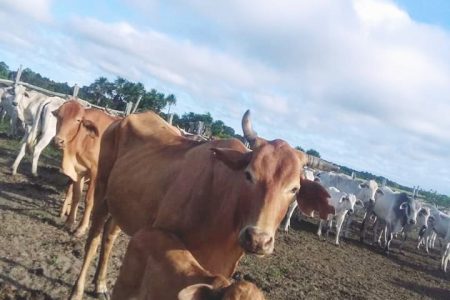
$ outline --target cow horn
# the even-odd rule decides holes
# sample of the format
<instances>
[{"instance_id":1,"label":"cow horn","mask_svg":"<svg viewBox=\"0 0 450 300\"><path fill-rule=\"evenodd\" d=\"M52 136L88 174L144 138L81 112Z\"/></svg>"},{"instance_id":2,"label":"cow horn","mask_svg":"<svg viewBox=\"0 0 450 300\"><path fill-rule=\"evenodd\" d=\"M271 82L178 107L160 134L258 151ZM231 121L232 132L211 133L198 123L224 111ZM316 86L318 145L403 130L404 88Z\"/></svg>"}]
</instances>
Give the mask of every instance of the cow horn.
<instances>
[{"instance_id":1,"label":"cow horn","mask_svg":"<svg viewBox=\"0 0 450 300\"><path fill-rule=\"evenodd\" d=\"M250 149L254 149L261 145L264 140L258 137L257 133L253 130L250 118L250 110L247 110L243 116L242 121L242 127L245 139L249 142L250 146Z\"/></svg>"},{"instance_id":2,"label":"cow horn","mask_svg":"<svg viewBox=\"0 0 450 300\"><path fill-rule=\"evenodd\" d=\"M304 162L305 165L312 168L319 169L325 171L338 171L340 168L338 166L324 160L320 158L310 155L307 154L301 151L296 150L299 156L300 160Z\"/></svg>"}]
</instances>

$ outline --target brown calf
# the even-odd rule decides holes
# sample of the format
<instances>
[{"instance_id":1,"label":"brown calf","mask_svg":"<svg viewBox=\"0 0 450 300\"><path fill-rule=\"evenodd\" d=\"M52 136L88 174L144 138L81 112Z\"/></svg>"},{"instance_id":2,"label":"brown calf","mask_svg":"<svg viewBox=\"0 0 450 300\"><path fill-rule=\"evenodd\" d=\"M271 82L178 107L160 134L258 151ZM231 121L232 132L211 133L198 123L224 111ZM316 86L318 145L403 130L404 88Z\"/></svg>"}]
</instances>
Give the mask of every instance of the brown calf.
<instances>
[{"instance_id":1,"label":"brown calf","mask_svg":"<svg viewBox=\"0 0 450 300\"><path fill-rule=\"evenodd\" d=\"M81 197L85 178L90 180L86 196L85 212L79 226L75 232L75 236L79 237L84 234L88 226L92 208L97 173L98 159L100 148L100 140L106 128L118 118L107 114L100 110L96 109L85 109L77 100L72 100L65 103L52 113L57 117L57 130L54 139L56 145L63 150L63 155L61 171L71 179L72 183L69 187L60 216L64 216L70 210L66 223L67 226L72 227L75 221L78 204Z\"/></svg>"},{"instance_id":2,"label":"brown calf","mask_svg":"<svg viewBox=\"0 0 450 300\"><path fill-rule=\"evenodd\" d=\"M134 265L143 263L141 256L136 254L147 253L146 265L141 285L136 287L138 295L136 299L150 299L167 300L178 299L183 300L222 299L261 300L265 299L263 294L254 284L244 281L232 283L222 275L213 275L202 267L181 241L174 234L155 229L142 229L133 236L133 242L129 244L118 281L114 288L112 299L127 299L128 294L121 294L128 286L134 285L138 282L128 282L131 278L125 275L135 270ZM125 284L125 288L121 288L121 284Z\"/></svg>"}]
</instances>

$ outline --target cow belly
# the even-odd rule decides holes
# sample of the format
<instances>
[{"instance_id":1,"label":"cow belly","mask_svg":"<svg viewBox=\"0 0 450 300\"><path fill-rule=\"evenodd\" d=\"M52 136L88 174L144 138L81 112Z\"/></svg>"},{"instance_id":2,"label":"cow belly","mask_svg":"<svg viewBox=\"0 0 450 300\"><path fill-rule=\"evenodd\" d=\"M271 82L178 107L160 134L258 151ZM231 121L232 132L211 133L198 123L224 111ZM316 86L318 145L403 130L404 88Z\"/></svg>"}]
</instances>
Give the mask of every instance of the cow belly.
<instances>
[{"instance_id":1,"label":"cow belly","mask_svg":"<svg viewBox=\"0 0 450 300\"><path fill-rule=\"evenodd\" d=\"M141 163L152 161L145 157L134 156L136 157L125 156L117 161L109 177L106 199L110 213L115 219L122 230L129 235L132 235L144 225L153 223L159 208L160 202L164 197L170 183L170 174L166 173L171 165L162 159L157 163L153 164L147 163Z\"/></svg>"}]
</instances>

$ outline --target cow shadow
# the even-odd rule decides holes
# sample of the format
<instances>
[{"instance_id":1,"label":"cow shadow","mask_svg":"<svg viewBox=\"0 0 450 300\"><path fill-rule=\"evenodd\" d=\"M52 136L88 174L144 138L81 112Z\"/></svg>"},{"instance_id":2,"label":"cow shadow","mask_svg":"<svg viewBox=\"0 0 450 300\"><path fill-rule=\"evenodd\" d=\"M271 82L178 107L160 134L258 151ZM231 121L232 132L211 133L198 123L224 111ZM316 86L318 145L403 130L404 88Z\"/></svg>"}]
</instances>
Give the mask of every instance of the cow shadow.
<instances>
[{"instance_id":1,"label":"cow shadow","mask_svg":"<svg viewBox=\"0 0 450 300\"><path fill-rule=\"evenodd\" d=\"M450 289L446 289L434 287L429 287L412 282L405 281L403 280L397 279L391 282L401 287L414 292L422 296L425 295L430 298L435 299L450 299Z\"/></svg>"},{"instance_id":2,"label":"cow shadow","mask_svg":"<svg viewBox=\"0 0 450 300\"><path fill-rule=\"evenodd\" d=\"M12 260L4 257L0 257L0 261L12 267L19 267L23 269L32 276L35 276L43 278L47 281L52 283L52 285L57 285L64 286L69 289L73 286L59 278L54 278L46 275L44 270L39 268L32 268ZM27 292L31 298L28 299L54 299L50 295L40 290L34 289L10 277L5 274L0 274L0 282L2 281L14 287L18 290ZM26 299L16 295L14 295L18 297L12 299ZM3 285L0 289L3 290L6 288ZM10 299L9 297L5 299Z\"/></svg>"}]
</instances>

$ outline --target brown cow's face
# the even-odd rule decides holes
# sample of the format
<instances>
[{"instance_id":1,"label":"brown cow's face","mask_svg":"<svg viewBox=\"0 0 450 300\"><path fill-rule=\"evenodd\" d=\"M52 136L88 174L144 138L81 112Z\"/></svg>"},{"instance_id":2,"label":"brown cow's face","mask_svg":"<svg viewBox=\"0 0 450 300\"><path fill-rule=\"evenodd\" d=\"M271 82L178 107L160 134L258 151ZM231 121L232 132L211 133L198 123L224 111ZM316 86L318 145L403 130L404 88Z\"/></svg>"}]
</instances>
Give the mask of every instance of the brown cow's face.
<instances>
[{"instance_id":1,"label":"brown cow's face","mask_svg":"<svg viewBox=\"0 0 450 300\"><path fill-rule=\"evenodd\" d=\"M245 183L241 196L241 203L239 206L239 212L241 227L239 235L239 242L241 246L247 253L259 255L266 255L272 253L274 248L275 233L285 214L289 205L294 199L300 187L300 176L302 165L297 153L285 142L280 140L276 140L264 144L253 151L251 160L247 167L244 168L242 176Z\"/></svg>"},{"instance_id":2,"label":"brown cow's face","mask_svg":"<svg viewBox=\"0 0 450 300\"><path fill-rule=\"evenodd\" d=\"M57 147L63 150L67 144L73 140L76 136L80 128L85 112L84 108L75 100L72 100L65 103L57 110L52 113L57 119L57 127L56 134L54 138L54 141Z\"/></svg>"}]
</instances>

